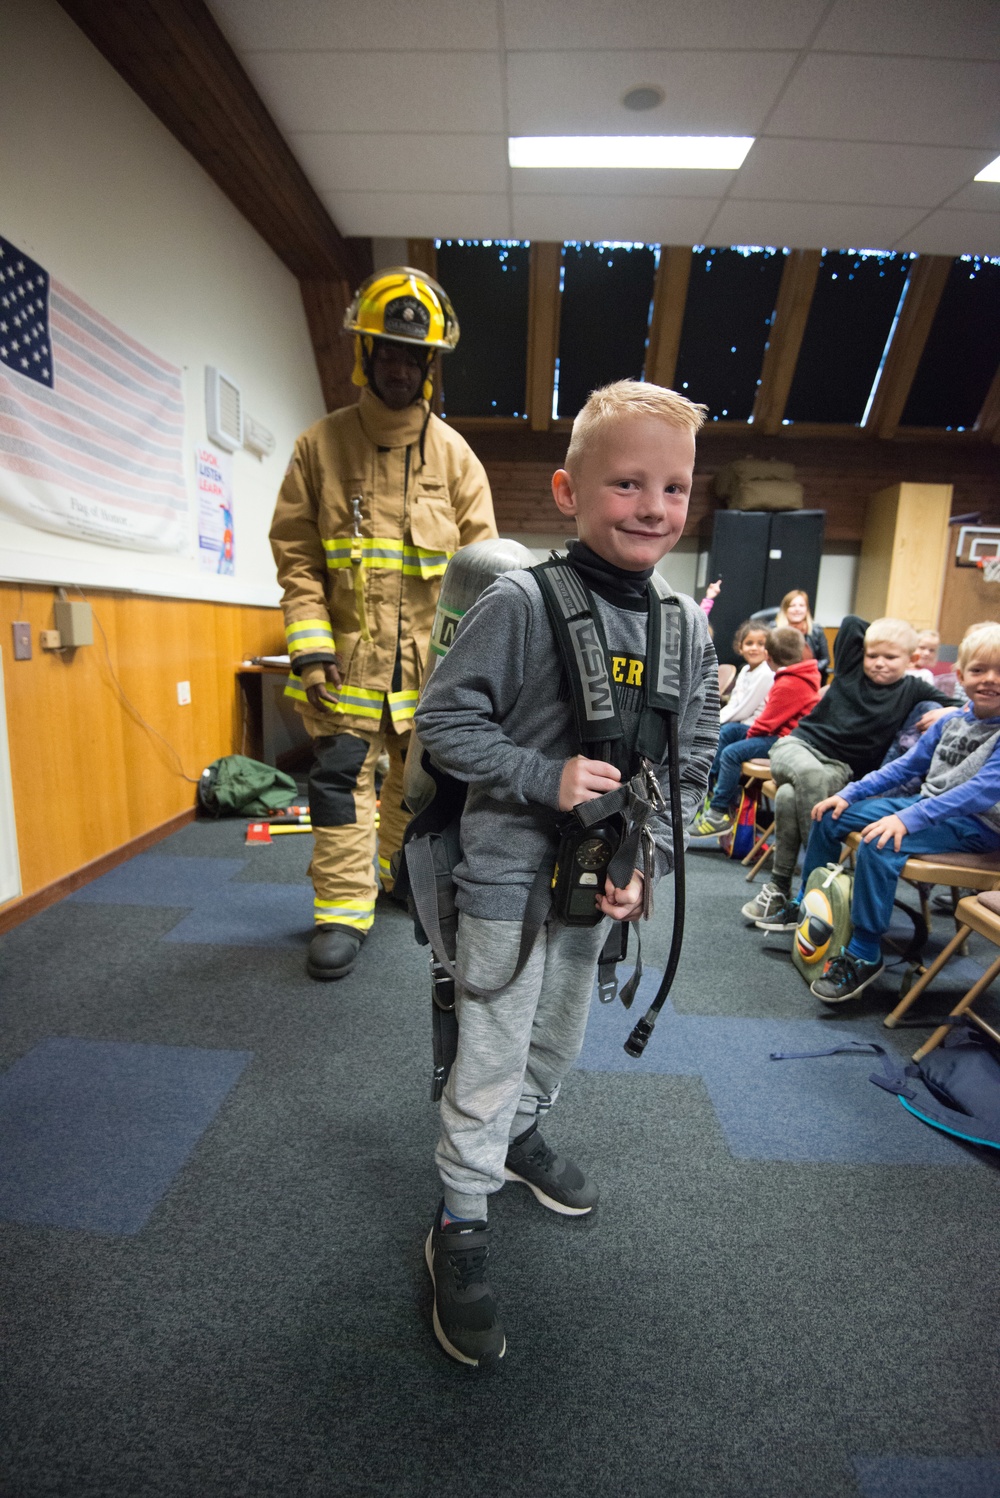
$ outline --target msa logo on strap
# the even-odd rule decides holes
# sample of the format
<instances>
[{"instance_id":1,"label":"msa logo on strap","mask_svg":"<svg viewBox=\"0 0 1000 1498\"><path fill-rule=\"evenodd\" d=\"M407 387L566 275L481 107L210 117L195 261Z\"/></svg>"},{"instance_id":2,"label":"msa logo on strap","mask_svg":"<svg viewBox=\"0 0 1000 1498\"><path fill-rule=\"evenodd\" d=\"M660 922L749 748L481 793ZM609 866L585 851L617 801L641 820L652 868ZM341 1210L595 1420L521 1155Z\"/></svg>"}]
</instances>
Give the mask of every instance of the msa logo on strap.
<instances>
[{"instance_id":1,"label":"msa logo on strap","mask_svg":"<svg viewBox=\"0 0 1000 1498\"><path fill-rule=\"evenodd\" d=\"M557 566L548 569L548 576L552 584L556 599L564 618L568 620L577 615L590 613L590 604L587 595L577 576L569 567Z\"/></svg>"},{"instance_id":2,"label":"msa logo on strap","mask_svg":"<svg viewBox=\"0 0 1000 1498\"><path fill-rule=\"evenodd\" d=\"M593 618L570 620L567 627L577 667L582 695L582 703L587 721L592 723L615 719L615 707L605 654Z\"/></svg>"},{"instance_id":3,"label":"msa logo on strap","mask_svg":"<svg viewBox=\"0 0 1000 1498\"><path fill-rule=\"evenodd\" d=\"M681 637L680 607L676 602L660 599L660 648L656 661L656 681L655 692L657 699L668 699L663 704L668 710L676 713L679 709Z\"/></svg>"}]
</instances>

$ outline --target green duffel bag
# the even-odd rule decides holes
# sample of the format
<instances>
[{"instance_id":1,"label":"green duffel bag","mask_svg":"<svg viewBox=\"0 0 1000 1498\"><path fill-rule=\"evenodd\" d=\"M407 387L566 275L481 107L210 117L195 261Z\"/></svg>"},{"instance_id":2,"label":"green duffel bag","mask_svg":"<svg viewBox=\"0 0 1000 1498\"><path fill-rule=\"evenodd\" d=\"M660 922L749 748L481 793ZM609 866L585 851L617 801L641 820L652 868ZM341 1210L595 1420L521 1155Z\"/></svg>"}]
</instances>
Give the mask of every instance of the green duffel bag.
<instances>
[{"instance_id":1,"label":"green duffel bag","mask_svg":"<svg viewBox=\"0 0 1000 1498\"><path fill-rule=\"evenodd\" d=\"M197 800L200 808L211 817L232 816L261 817L288 807L300 799L297 784L291 776L271 766L242 755L228 755L215 760L203 771L198 784Z\"/></svg>"}]
</instances>

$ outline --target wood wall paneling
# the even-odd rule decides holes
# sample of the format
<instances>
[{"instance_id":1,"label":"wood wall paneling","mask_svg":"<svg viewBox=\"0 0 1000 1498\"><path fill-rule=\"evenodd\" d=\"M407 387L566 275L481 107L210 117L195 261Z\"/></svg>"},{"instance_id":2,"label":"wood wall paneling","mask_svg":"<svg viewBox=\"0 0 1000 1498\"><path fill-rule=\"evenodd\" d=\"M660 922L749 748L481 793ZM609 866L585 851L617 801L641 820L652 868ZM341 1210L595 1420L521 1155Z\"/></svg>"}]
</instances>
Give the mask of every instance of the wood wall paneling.
<instances>
[{"instance_id":1,"label":"wood wall paneling","mask_svg":"<svg viewBox=\"0 0 1000 1498\"><path fill-rule=\"evenodd\" d=\"M952 264L951 258L943 256L921 256L914 263L910 272L906 295L878 386L869 411L865 428L884 438L895 436Z\"/></svg>"},{"instance_id":2,"label":"wood wall paneling","mask_svg":"<svg viewBox=\"0 0 1000 1498\"><path fill-rule=\"evenodd\" d=\"M753 412L753 424L766 434L776 433L781 425L805 330L822 256L820 250L793 250L787 258L779 287L770 335L765 351Z\"/></svg>"},{"instance_id":3,"label":"wood wall paneling","mask_svg":"<svg viewBox=\"0 0 1000 1498\"><path fill-rule=\"evenodd\" d=\"M556 359L558 355L561 304L560 275L562 260L562 243L533 241L530 248L527 368L527 411L530 429L535 432L547 432L551 423Z\"/></svg>"},{"instance_id":4,"label":"wood wall paneling","mask_svg":"<svg viewBox=\"0 0 1000 1498\"><path fill-rule=\"evenodd\" d=\"M692 248L685 246L662 246L654 289L653 306L644 377L649 382L672 388L674 382L692 262Z\"/></svg>"},{"instance_id":5,"label":"wood wall paneling","mask_svg":"<svg viewBox=\"0 0 1000 1498\"><path fill-rule=\"evenodd\" d=\"M856 612L868 619L888 616L907 620L917 628L937 628L953 497L952 485L903 483L880 490L869 501L861 549L855 605Z\"/></svg>"},{"instance_id":6,"label":"wood wall paneling","mask_svg":"<svg viewBox=\"0 0 1000 1498\"><path fill-rule=\"evenodd\" d=\"M988 620L995 621L1000 620L1000 584L988 584L980 568L960 567L955 563L954 532L944 568L944 582L938 628L944 644L957 645L971 625Z\"/></svg>"},{"instance_id":7,"label":"wood wall paneling","mask_svg":"<svg viewBox=\"0 0 1000 1498\"><path fill-rule=\"evenodd\" d=\"M0 640L4 653L8 730L23 893L28 896L191 808L196 786L183 778L179 768L195 780L209 761L241 748L242 723L234 672L243 657L284 650L281 610L87 591L95 614L94 645L61 654L41 651L38 631L52 627L53 588L0 583ZM11 622L26 619L32 626L33 658L26 662L11 659ZM190 681L192 704L182 707L177 704L177 682Z\"/></svg>"}]
</instances>

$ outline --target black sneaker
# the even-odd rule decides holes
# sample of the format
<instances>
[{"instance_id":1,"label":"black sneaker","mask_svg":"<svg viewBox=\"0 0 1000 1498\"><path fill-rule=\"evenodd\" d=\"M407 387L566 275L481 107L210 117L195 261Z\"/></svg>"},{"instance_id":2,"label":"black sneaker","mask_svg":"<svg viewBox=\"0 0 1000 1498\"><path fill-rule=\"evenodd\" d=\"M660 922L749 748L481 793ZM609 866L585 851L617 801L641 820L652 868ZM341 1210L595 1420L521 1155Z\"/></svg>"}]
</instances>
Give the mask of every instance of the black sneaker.
<instances>
[{"instance_id":1,"label":"black sneaker","mask_svg":"<svg viewBox=\"0 0 1000 1498\"><path fill-rule=\"evenodd\" d=\"M505 1354L506 1345L492 1290L485 1277L490 1231L485 1221L457 1221L441 1226L443 1202L425 1244L425 1257L434 1287L433 1325L436 1338L445 1352L459 1362L473 1366L486 1366L497 1363Z\"/></svg>"},{"instance_id":2,"label":"black sneaker","mask_svg":"<svg viewBox=\"0 0 1000 1498\"><path fill-rule=\"evenodd\" d=\"M510 1144L505 1163L505 1179L526 1184L540 1203L559 1214L573 1216L584 1215L592 1211L599 1198L599 1189L587 1181L582 1171L571 1161L558 1155L542 1138L535 1124Z\"/></svg>"},{"instance_id":3,"label":"black sneaker","mask_svg":"<svg viewBox=\"0 0 1000 1498\"><path fill-rule=\"evenodd\" d=\"M852 955L845 949L829 961L822 975L810 985L810 992L826 1004L837 1004L856 997L879 976L885 966L881 955L876 963L867 963Z\"/></svg>"},{"instance_id":4,"label":"black sneaker","mask_svg":"<svg viewBox=\"0 0 1000 1498\"><path fill-rule=\"evenodd\" d=\"M800 914L799 902L789 894L783 898L780 903L775 903L767 914L755 921L755 926L759 929L767 931L794 931L799 924Z\"/></svg>"}]
</instances>

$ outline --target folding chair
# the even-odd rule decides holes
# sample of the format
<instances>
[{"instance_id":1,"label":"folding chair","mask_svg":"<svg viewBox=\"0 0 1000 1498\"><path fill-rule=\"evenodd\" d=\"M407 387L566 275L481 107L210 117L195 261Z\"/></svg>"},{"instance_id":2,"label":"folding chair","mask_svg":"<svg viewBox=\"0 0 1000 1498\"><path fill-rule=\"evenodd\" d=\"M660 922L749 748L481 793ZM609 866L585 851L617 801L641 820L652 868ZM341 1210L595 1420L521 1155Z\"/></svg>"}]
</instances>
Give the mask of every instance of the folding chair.
<instances>
[{"instance_id":1,"label":"folding chair","mask_svg":"<svg viewBox=\"0 0 1000 1498\"><path fill-rule=\"evenodd\" d=\"M973 930L1000 948L1000 890L967 896L959 902L956 915L959 930L934 962L920 977L903 1000L883 1023L893 1028L900 1017L925 990ZM1000 975L1000 955L969 989L950 1014L949 1018L965 1015L1000 1044L1000 1033L972 1010L972 1006ZM951 1027L946 1024L936 1029L914 1054L913 1059L917 1061L941 1043Z\"/></svg>"},{"instance_id":2,"label":"folding chair","mask_svg":"<svg viewBox=\"0 0 1000 1498\"><path fill-rule=\"evenodd\" d=\"M737 667L729 662L728 664L719 664L717 668L720 701L724 703L731 691L737 674Z\"/></svg>"},{"instance_id":3,"label":"folding chair","mask_svg":"<svg viewBox=\"0 0 1000 1498\"><path fill-rule=\"evenodd\" d=\"M926 891L933 884L943 885L953 889L969 888L979 892L990 892L1000 888L1000 854L954 852L938 855L915 856L907 860L899 877L918 888L924 920L930 927L931 917ZM969 933L961 927L959 912L968 899L958 903L955 914L958 931L941 956L927 971L915 964L901 982L899 1003L884 1020L885 1027L893 1028L926 986L934 972L939 971L944 962L960 948ZM861 840L860 832L852 832L845 838L845 845L853 854Z\"/></svg>"},{"instance_id":4,"label":"folding chair","mask_svg":"<svg viewBox=\"0 0 1000 1498\"><path fill-rule=\"evenodd\" d=\"M761 798L772 802L778 788L771 777L769 758L763 757L743 762L742 774L745 778L760 782L761 790ZM771 854L770 847L761 852L764 844L774 831L774 820L772 816L768 826L759 836L751 849L741 861L743 866L753 865L746 877L746 882L752 882L757 873Z\"/></svg>"}]
</instances>

